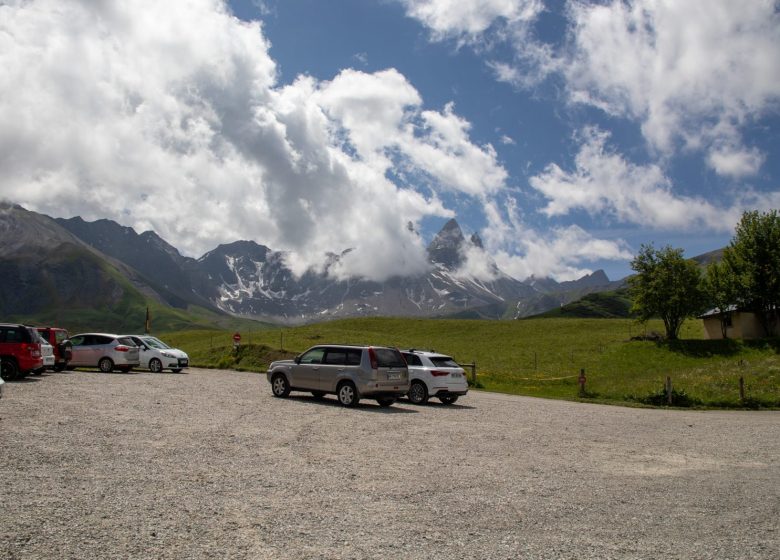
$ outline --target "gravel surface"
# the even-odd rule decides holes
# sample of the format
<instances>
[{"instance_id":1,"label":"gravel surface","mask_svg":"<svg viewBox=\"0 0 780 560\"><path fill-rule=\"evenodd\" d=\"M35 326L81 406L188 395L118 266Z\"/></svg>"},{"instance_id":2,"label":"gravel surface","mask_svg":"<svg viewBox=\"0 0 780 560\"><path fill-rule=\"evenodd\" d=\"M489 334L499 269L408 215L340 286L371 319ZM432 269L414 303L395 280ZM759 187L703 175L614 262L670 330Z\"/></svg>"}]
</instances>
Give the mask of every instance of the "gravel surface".
<instances>
[{"instance_id":1,"label":"gravel surface","mask_svg":"<svg viewBox=\"0 0 780 560\"><path fill-rule=\"evenodd\" d=\"M0 559L214 558L349 559L377 558L474 559L555 558L780 558L780 413L672 411L601 406L474 392L450 407L434 402L421 408L403 401L386 410L367 400L356 409L343 409L332 396L321 402L299 392L286 399L274 399L264 375L192 369L189 374L107 374L79 371L8 383L0 405Z\"/></svg>"}]
</instances>

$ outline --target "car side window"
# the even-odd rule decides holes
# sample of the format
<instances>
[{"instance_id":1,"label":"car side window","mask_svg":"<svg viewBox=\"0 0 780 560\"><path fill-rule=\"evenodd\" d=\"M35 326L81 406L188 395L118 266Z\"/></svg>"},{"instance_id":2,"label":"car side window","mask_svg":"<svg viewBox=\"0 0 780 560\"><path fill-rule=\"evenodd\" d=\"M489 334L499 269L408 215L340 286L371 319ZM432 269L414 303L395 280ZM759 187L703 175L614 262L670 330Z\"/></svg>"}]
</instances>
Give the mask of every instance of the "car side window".
<instances>
[{"instance_id":1,"label":"car side window","mask_svg":"<svg viewBox=\"0 0 780 560\"><path fill-rule=\"evenodd\" d=\"M85 337L83 336L76 336L72 338L70 338L72 346L80 346L85 345Z\"/></svg>"},{"instance_id":2,"label":"car side window","mask_svg":"<svg viewBox=\"0 0 780 560\"><path fill-rule=\"evenodd\" d=\"M406 360L408 365L411 366L422 366L422 362L418 355L412 354L403 354L403 355Z\"/></svg>"},{"instance_id":3,"label":"car side window","mask_svg":"<svg viewBox=\"0 0 780 560\"><path fill-rule=\"evenodd\" d=\"M322 363L322 360L325 353L325 348L315 348L308 351L301 356L300 364L318 364Z\"/></svg>"},{"instance_id":4,"label":"car side window","mask_svg":"<svg viewBox=\"0 0 780 560\"><path fill-rule=\"evenodd\" d=\"M99 345L104 345L109 344L111 343L113 339L109 337L97 335L93 337L93 341L92 344Z\"/></svg>"},{"instance_id":5,"label":"car side window","mask_svg":"<svg viewBox=\"0 0 780 560\"><path fill-rule=\"evenodd\" d=\"M347 354L344 349L328 349L323 363L333 365L346 365Z\"/></svg>"},{"instance_id":6,"label":"car side window","mask_svg":"<svg viewBox=\"0 0 780 560\"><path fill-rule=\"evenodd\" d=\"M362 356L362 349L346 349L346 365L360 365Z\"/></svg>"}]
</instances>

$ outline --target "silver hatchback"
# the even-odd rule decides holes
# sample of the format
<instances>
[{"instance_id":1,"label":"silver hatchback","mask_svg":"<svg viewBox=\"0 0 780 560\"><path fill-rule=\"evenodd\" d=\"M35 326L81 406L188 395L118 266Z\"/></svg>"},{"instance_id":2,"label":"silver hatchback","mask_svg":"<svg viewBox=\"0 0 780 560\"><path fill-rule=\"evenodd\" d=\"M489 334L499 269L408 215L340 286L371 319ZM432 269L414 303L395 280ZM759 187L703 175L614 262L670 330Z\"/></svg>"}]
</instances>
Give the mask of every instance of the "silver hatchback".
<instances>
[{"instance_id":1,"label":"silver hatchback","mask_svg":"<svg viewBox=\"0 0 780 560\"><path fill-rule=\"evenodd\" d=\"M107 374L115 369L126 372L140 365L139 350L130 337L101 333L83 333L71 337L70 341L72 345L72 357L68 365L68 370L77 367L96 367Z\"/></svg>"},{"instance_id":2,"label":"silver hatchback","mask_svg":"<svg viewBox=\"0 0 780 560\"><path fill-rule=\"evenodd\" d=\"M282 360L271 363L267 372L267 379L271 385L274 396L281 398L287 397L291 391L308 391L320 399L326 394L335 394L340 404L347 407L356 406L362 397L375 399L381 407L389 406L409 391L409 375L406 362L398 349L386 347L339 345L316 345L292 360Z\"/></svg>"}]
</instances>

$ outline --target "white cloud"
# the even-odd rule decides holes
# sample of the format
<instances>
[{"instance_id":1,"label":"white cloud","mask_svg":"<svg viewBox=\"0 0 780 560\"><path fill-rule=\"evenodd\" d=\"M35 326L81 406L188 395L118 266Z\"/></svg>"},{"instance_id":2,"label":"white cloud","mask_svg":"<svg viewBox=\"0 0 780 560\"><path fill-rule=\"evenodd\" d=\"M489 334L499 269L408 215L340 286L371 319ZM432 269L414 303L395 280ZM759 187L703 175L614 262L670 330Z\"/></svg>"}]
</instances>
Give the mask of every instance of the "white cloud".
<instances>
[{"instance_id":1,"label":"white cloud","mask_svg":"<svg viewBox=\"0 0 780 560\"><path fill-rule=\"evenodd\" d=\"M765 159L763 154L759 150L728 146L722 146L711 150L708 156L708 163L718 174L731 177L738 178L757 174Z\"/></svg>"},{"instance_id":2,"label":"white cloud","mask_svg":"<svg viewBox=\"0 0 780 560\"><path fill-rule=\"evenodd\" d=\"M724 210L716 207L702 198L680 196L673 193L672 184L660 167L654 164L638 165L628 162L619 154L609 151L606 145L608 134L592 128L584 131L582 144L575 160L575 170L568 173L555 164L548 165L544 172L530 179L531 186L543 194L550 201L542 211L549 216L561 216L576 210L584 210L593 216L610 217L621 223L639 224L656 228L685 229L704 227L723 231L731 226L723 221Z\"/></svg>"},{"instance_id":3,"label":"white cloud","mask_svg":"<svg viewBox=\"0 0 780 560\"><path fill-rule=\"evenodd\" d=\"M511 23L532 21L543 8L542 0L398 0L405 5L408 15L418 20L430 29L437 40L452 37L467 41L472 40L487 30L499 19Z\"/></svg>"},{"instance_id":4,"label":"white cloud","mask_svg":"<svg viewBox=\"0 0 780 560\"><path fill-rule=\"evenodd\" d=\"M575 98L609 108L613 112L641 120L644 134L654 147L665 152L673 150L675 138L686 136L703 136L712 123L740 123L767 110L780 97L780 22L774 2L743 2L700 0L681 2L661 2L654 0L638 0L629 4L615 0L603 6L572 2L570 14L574 26L572 51L567 77Z\"/></svg>"},{"instance_id":5,"label":"white cloud","mask_svg":"<svg viewBox=\"0 0 780 560\"><path fill-rule=\"evenodd\" d=\"M487 202L484 209L489 222L483 236L486 248L499 268L515 278L524 279L531 276L542 277L549 276L559 281L574 280L592 272L590 268L582 267L583 263L604 260L626 260L633 257L625 241L597 239L578 226L556 227L542 232L529 227L521 217L516 200L510 197L500 203L496 201Z\"/></svg>"},{"instance_id":6,"label":"white cloud","mask_svg":"<svg viewBox=\"0 0 780 560\"><path fill-rule=\"evenodd\" d=\"M419 93L395 69L371 74L346 70L327 83L305 76L288 85L280 85L261 24L238 21L219 0L129 0L119 3L39 0L7 2L0 6L0 163L3 175L0 197L55 216L81 215L86 219L109 218L139 230L152 229L188 254L197 256L223 242L250 238L276 249L294 251L291 262L299 272L322 261L325 252L354 248L334 270L340 275L357 274L380 280L390 274L419 272L427 266L423 241L406 226L429 216L452 217L437 195L445 190L477 195L500 190L507 176L491 146L477 146L469 140L469 124L449 105L441 112L424 109ZM387 179L390 174L413 178L426 177L427 195Z\"/></svg>"}]
</instances>

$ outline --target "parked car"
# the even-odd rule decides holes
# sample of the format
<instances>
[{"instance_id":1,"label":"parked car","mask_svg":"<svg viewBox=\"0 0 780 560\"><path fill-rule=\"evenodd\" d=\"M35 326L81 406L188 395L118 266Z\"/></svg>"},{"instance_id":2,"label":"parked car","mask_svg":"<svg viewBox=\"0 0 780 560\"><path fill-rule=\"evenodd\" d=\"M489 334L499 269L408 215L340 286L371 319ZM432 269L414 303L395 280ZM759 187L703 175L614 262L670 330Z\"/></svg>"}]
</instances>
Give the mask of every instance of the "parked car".
<instances>
[{"instance_id":1,"label":"parked car","mask_svg":"<svg viewBox=\"0 0 780 560\"><path fill-rule=\"evenodd\" d=\"M455 361L451 356L434 352L421 351L412 349L402 352L408 365L410 379L409 400L415 404L425 404L430 397L435 397L445 404L451 404L457 401L459 397L468 394L468 384L465 372Z\"/></svg>"},{"instance_id":2,"label":"parked car","mask_svg":"<svg viewBox=\"0 0 780 560\"><path fill-rule=\"evenodd\" d=\"M107 374L115 369L126 372L140 365L139 350L131 338L114 334L100 333L83 333L71 337L70 341L72 345L72 356L67 369L72 369L76 367L96 367Z\"/></svg>"},{"instance_id":3,"label":"parked car","mask_svg":"<svg viewBox=\"0 0 780 560\"><path fill-rule=\"evenodd\" d=\"M400 352L394 348L371 346L329 345L316 345L292 360L282 360L271 363L267 372L267 379L271 385L274 396L281 398L287 397L291 391L309 391L317 398L321 398L326 394L335 394L340 404L349 407L356 406L361 398L375 399L381 407L387 407L409 391L409 375L406 363Z\"/></svg>"},{"instance_id":4,"label":"parked car","mask_svg":"<svg viewBox=\"0 0 780 560\"><path fill-rule=\"evenodd\" d=\"M41 355L41 344L36 332L33 328L20 324L0 323L0 377L5 380L12 380L20 378L31 372L43 367L43 359Z\"/></svg>"},{"instance_id":5,"label":"parked car","mask_svg":"<svg viewBox=\"0 0 780 560\"><path fill-rule=\"evenodd\" d=\"M71 343L69 340L69 335L67 330L55 327L38 327L37 330L40 335L52 345L54 357L54 362L53 369L56 371L63 371L66 367L71 358Z\"/></svg>"},{"instance_id":6,"label":"parked car","mask_svg":"<svg viewBox=\"0 0 780 560\"><path fill-rule=\"evenodd\" d=\"M4 386L5 382L3 378L1 376L0 378L0 398L2 398L4 391Z\"/></svg>"},{"instance_id":7,"label":"parked car","mask_svg":"<svg viewBox=\"0 0 780 560\"><path fill-rule=\"evenodd\" d=\"M41 354L43 365L39 368L32 371L33 375L40 375L47 369L53 369L55 364L54 350L51 344L34 328L33 331L38 339L41 347Z\"/></svg>"},{"instance_id":8,"label":"parked car","mask_svg":"<svg viewBox=\"0 0 780 560\"><path fill-rule=\"evenodd\" d=\"M148 367L149 370L155 373L160 373L165 369L169 369L175 373L181 372L183 368L188 367L189 361L188 355L183 351L169 346L158 338L148 335L124 335L132 340L139 347L140 355L140 367Z\"/></svg>"}]
</instances>

